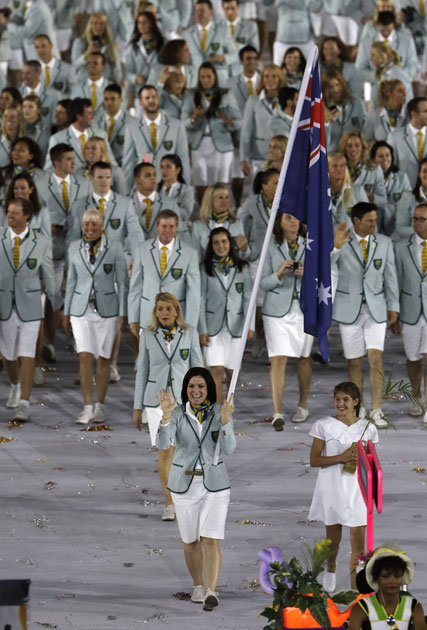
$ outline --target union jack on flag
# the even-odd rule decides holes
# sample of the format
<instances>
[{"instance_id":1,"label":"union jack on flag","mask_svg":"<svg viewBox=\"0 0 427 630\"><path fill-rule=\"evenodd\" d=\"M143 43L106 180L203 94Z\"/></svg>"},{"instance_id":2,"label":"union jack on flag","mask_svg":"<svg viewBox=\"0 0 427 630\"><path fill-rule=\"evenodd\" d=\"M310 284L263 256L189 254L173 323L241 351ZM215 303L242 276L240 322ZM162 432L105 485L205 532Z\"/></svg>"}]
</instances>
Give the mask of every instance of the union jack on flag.
<instances>
[{"instance_id":1,"label":"union jack on flag","mask_svg":"<svg viewBox=\"0 0 427 630\"><path fill-rule=\"evenodd\" d=\"M329 357L327 333L331 323L332 315L331 270L330 254L333 247L333 234L330 187L324 123L324 117L317 47L311 68L305 70L311 74L304 95L301 90L296 110L296 117L300 113L299 119L292 122L297 128L293 144L286 149L290 154L288 169L285 176L279 204L278 211L291 214L307 225L306 246L300 301L304 317L304 332L317 337L323 359L327 361ZM302 89L305 83L303 79Z\"/></svg>"}]
</instances>

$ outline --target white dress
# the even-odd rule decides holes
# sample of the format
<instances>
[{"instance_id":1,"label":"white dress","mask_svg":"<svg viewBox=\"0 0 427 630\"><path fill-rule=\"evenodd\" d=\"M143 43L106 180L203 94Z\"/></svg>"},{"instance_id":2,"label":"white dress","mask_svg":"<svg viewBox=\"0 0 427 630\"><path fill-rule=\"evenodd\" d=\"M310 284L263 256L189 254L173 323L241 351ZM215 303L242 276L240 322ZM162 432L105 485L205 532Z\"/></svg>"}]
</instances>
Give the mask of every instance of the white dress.
<instances>
[{"instance_id":1,"label":"white dress","mask_svg":"<svg viewBox=\"0 0 427 630\"><path fill-rule=\"evenodd\" d=\"M341 524L346 526L353 527L366 525L367 519L366 507L357 481L357 471L353 474L347 473L343 471L344 464L336 464L319 470L308 519L322 521L327 525ZM360 439L368 421L363 418L348 426L334 417L330 416L314 423L310 431L309 435L324 441L323 456L333 456L343 452ZM363 440L364 445L369 439L374 443L378 443L378 434L375 426L372 422L366 431Z\"/></svg>"}]
</instances>

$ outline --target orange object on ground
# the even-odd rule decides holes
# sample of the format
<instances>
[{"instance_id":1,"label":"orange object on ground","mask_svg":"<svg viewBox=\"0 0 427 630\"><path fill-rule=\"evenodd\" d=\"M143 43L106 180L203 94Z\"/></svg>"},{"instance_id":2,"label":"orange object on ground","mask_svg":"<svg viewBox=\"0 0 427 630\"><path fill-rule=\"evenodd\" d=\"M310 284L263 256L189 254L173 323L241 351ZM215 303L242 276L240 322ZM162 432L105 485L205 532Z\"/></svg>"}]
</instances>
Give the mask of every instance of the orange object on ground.
<instances>
[{"instance_id":1,"label":"orange object on ground","mask_svg":"<svg viewBox=\"0 0 427 630\"><path fill-rule=\"evenodd\" d=\"M283 626L284 630L297 630L301 629L308 630L316 630L323 627L313 618L307 607L303 614L297 607L286 607L283 612ZM341 612L336 604L332 599L328 598L328 616L330 620L332 630L342 628L344 622L348 620L353 606L361 599L369 595L360 594L351 605L345 611Z\"/></svg>"}]
</instances>

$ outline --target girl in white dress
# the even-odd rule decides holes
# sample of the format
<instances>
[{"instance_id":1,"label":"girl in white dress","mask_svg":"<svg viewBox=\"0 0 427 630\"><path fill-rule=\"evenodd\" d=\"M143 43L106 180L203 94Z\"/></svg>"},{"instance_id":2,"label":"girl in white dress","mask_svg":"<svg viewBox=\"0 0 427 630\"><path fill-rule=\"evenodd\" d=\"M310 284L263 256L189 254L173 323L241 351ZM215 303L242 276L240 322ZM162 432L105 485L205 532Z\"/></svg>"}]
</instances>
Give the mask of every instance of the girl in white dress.
<instances>
[{"instance_id":1,"label":"girl in white dress","mask_svg":"<svg viewBox=\"0 0 427 630\"><path fill-rule=\"evenodd\" d=\"M365 504L358 484L357 473L344 472L344 465L348 462L357 462L357 441L363 437L364 445L369 439L374 443L378 443L378 434L375 425L367 420L358 418L361 398L359 388L353 382L344 382L337 385L334 390L334 404L337 414L316 421L309 432L313 439L310 456L310 466L320 468L309 513L308 520L319 520L324 522L326 527L326 537L332 541L331 553L328 559L327 566L323 581L323 587L329 594L334 591L336 583L336 561L342 534L342 525L350 527L350 541L351 547L350 570L352 588L356 589L356 555L364 553L367 516Z\"/></svg>"}]
</instances>

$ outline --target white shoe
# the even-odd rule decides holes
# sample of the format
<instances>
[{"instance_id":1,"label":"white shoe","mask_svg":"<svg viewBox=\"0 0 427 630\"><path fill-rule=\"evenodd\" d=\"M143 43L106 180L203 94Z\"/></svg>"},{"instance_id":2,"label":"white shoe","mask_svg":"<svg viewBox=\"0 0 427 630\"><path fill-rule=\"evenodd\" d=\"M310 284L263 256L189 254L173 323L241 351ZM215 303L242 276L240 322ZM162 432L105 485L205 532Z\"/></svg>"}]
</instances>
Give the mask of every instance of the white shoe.
<instances>
[{"instance_id":1,"label":"white shoe","mask_svg":"<svg viewBox=\"0 0 427 630\"><path fill-rule=\"evenodd\" d=\"M29 406L26 405L21 402L20 402L16 410L12 419L14 421L18 421L25 422L29 420Z\"/></svg>"},{"instance_id":2,"label":"white shoe","mask_svg":"<svg viewBox=\"0 0 427 630\"><path fill-rule=\"evenodd\" d=\"M105 412L104 414L105 407L103 403L101 403L97 402L95 405L94 416L93 416L95 424L96 423L103 424L105 420Z\"/></svg>"},{"instance_id":3,"label":"white shoe","mask_svg":"<svg viewBox=\"0 0 427 630\"><path fill-rule=\"evenodd\" d=\"M164 509L161 518L162 521L174 521L175 519L175 509L173 504L164 507Z\"/></svg>"},{"instance_id":4,"label":"white shoe","mask_svg":"<svg viewBox=\"0 0 427 630\"><path fill-rule=\"evenodd\" d=\"M208 611L212 611L219 603L217 593L207 588L206 590L205 597L203 605L203 610Z\"/></svg>"},{"instance_id":5,"label":"white shoe","mask_svg":"<svg viewBox=\"0 0 427 630\"><path fill-rule=\"evenodd\" d=\"M427 428L427 410L424 414L423 419L423 426Z\"/></svg>"},{"instance_id":6,"label":"white shoe","mask_svg":"<svg viewBox=\"0 0 427 630\"><path fill-rule=\"evenodd\" d=\"M205 597L205 589L204 585L194 585L191 597L191 601L194 603L204 603Z\"/></svg>"},{"instance_id":7,"label":"white shoe","mask_svg":"<svg viewBox=\"0 0 427 630\"><path fill-rule=\"evenodd\" d=\"M299 406L297 406L294 414L292 418L292 422L297 423L302 423L306 421L309 414L309 413L308 409L305 409Z\"/></svg>"},{"instance_id":8,"label":"white shoe","mask_svg":"<svg viewBox=\"0 0 427 630\"><path fill-rule=\"evenodd\" d=\"M326 593L331 594L333 593L336 587L336 573L332 573L327 571L325 571L323 578L323 588Z\"/></svg>"},{"instance_id":9,"label":"white shoe","mask_svg":"<svg viewBox=\"0 0 427 630\"><path fill-rule=\"evenodd\" d=\"M265 343L263 339L256 338L253 344L251 352L252 358L260 358L262 355L264 351L265 347Z\"/></svg>"},{"instance_id":10,"label":"white shoe","mask_svg":"<svg viewBox=\"0 0 427 630\"><path fill-rule=\"evenodd\" d=\"M110 383L114 383L119 382L121 378L116 365L110 365L110 377L109 379Z\"/></svg>"},{"instance_id":11,"label":"white shoe","mask_svg":"<svg viewBox=\"0 0 427 630\"><path fill-rule=\"evenodd\" d=\"M45 377L43 372L41 368L40 367L36 367L34 373L33 383L37 386L41 386L45 384Z\"/></svg>"},{"instance_id":12,"label":"white shoe","mask_svg":"<svg viewBox=\"0 0 427 630\"><path fill-rule=\"evenodd\" d=\"M76 425L77 424L87 425L90 421L94 419L94 415L93 410L91 405L85 405L84 409L82 411L76 421Z\"/></svg>"},{"instance_id":13,"label":"white shoe","mask_svg":"<svg viewBox=\"0 0 427 630\"><path fill-rule=\"evenodd\" d=\"M275 431L283 431L283 427L285 423L284 419L284 415L281 413L277 413L273 415L272 427L273 427Z\"/></svg>"},{"instance_id":14,"label":"white shoe","mask_svg":"<svg viewBox=\"0 0 427 630\"><path fill-rule=\"evenodd\" d=\"M359 419L365 419L366 417L366 408L363 406L361 406L359 410L359 414L358 415Z\"/></svg>"},{"instance_id":15,"label":"white shoe","mask_svg":"<svg viewBox=\"0 0 427 630\"><path fill-rule=\"evenodd\" d=\"M16 384L18 385L11 385L9 394L8 399L6 403L6 407L9 408L17 408L19 405L21 394L21 390L20 383Z\"/></svg>"},{"instance_id":16,"label":"white shoe","mask_svg":"<svg viewBox=\"0 0 427 630\"><path fill-rule=\"evenodd\" d=\"M380 429L388 428L388 423L383 414L381 408L376 408L371 410L369 418L374 422L376 427Z\"/></svg>"},{"instance_id":17,"label":"white shoe","mask_svg":"<svg viewBox=\"0 0 427 630\"><path fill-rule=\"evenodd\" d=\"M408 410L408 415L412 416L413 417L418 417L424 415L421 399L419 403L419 404L414 401L412 401L410 406Z\"/></svg>"}]
</instances>

